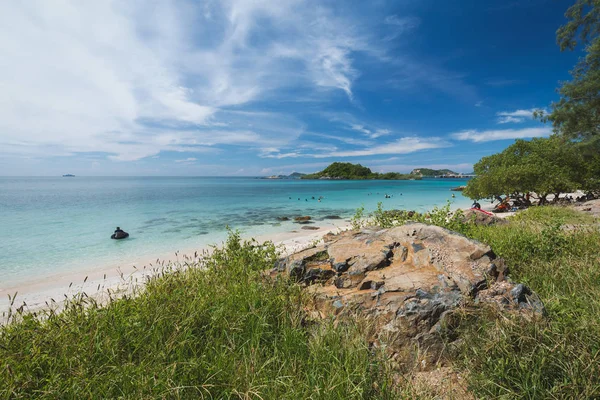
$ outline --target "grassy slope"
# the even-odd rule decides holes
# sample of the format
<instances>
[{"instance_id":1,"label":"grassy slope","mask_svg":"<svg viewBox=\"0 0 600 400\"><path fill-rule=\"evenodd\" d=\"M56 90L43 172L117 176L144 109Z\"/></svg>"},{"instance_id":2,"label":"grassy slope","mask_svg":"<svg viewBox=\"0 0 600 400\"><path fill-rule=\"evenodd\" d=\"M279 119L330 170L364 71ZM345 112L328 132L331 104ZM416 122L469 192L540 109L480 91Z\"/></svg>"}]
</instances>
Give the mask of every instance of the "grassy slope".
<instances>
[{"instance_id":1,"label":"grassy slope","mask_svg":"<svg viewBox=\"0 0 600 400\"><path fill-rule=\"evenodd\" d=\"M302 306L308 300L298 287L284 282L274 283L263 278L259 271L271 267L276 255L273 246L257 247L250 243L243 244L235 234L208 262L208 271L192 270L177 272L152 280L145 291L136 297L112 302L104 309L92 306L85 312L75 301L65 314L50 316L45 323L31 317L0 330L0 398L63 397L190 398L339 399L414 397L410 387L400 388L404 393L392 393L384 362L368 348L364 326L345 324L307 324ZM507 226L478 227L457 222L444 223L445 208L429 214L432 222L450 227L489 244L509 265L514 280L524 282L540 294L548 310L548 319L527 321L501 316L492 311L477 312L465 310L456 328L464 341L450 356L455 365L469 372L471 391L479 398L592 398L600 396L600 233L597 226L566 230L560 228L561 224L591 222L569 210L557 208L534 208L520 214Z\"/></svg>"},{"instance_id":2,"label":"grassy slope","mask_svg":"<svg viewBox=\"0 0 600 400\"><path fill-rule=\"evenodd\" d=\"M466 316L460 329L465 341L459 358L463 368L471 372L471 389L481 398L514 398L533 399L556 398L600 398L600 231L594 222L569 209L551 207L531 208L515 217L510 226L466 228L465 234L490 244L496 253L507 260L513 280L525 283L538 293L544 302L548 312L547 319L524 322L520 319L500 317L492 313L484 317ZM561 224L584 224L576 229L561 229Z\"/></svg>"}]
</instances>

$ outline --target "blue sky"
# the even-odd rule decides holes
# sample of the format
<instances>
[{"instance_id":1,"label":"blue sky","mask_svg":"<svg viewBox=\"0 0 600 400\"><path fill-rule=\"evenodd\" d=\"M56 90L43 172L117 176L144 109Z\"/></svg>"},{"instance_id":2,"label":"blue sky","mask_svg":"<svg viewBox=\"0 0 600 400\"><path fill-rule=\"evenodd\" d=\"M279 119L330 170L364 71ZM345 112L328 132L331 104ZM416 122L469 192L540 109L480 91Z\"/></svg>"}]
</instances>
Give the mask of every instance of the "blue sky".
<instances>
[{"instance_id":1,"label":"blue sky","mask_svg":"<svg viewBox=\"0 0 600 400\"><path fill-rule=\"evenodd\" d=\"M500 151L517 139L549 135L551 128L531 119L531 109L546 108L557 96L555 90L560 80L567 80L579 54L560 52L555 42L555 30L566 21L563 14L571 2L555 0L480 0L314 1L310 0L108 1L3 2L0 11L0 175L59 175L67 172L79 175L260 175L317 171L334 161L358 162L375 170L407 172L416 167L449 168L467 173L481 157Z\"/></svg>"}]
</instances>

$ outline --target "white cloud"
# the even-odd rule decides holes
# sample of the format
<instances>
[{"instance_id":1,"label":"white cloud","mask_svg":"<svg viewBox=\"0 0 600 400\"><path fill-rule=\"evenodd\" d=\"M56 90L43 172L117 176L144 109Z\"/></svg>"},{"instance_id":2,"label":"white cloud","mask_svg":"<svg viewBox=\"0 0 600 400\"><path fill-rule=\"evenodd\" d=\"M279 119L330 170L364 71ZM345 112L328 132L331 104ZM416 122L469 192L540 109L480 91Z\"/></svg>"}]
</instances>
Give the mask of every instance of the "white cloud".
<instances>
[{"instance_id":1,"label":"white cloud","mask_svg":"<svg viewBox=\"0 0 600 400\"><path fill-rule=\"evenodd\" d=\"M372 133L368 136L371 137L373 139L383 136L389 135L393 132L387 129L376 129L375 132Z\"/></svg>"},{"instance_id":2,"label":"white cloud","mask_svg":"<svg viewBox=\"0 0 600 400\"><path fill-rule=\"evenodd\" d=\"M500 112L496 113L497 117L498 117L497 121L499 124L512 123L521 123L529 119L533 119L533 113L538 109L533 108L531 109L519 109L514 111L508 112L509 111Z\"/></svg>"},{"instance_id":3,"label":"white cloud","mask_svg":"<svg viewBox=\"0 0 600 400\"><path fill-rule=\"evenodd\" d=\"M304 135L314 136L337 141L348 144L354 145L365 146L369 146L374 144L374 142L370 140L358 139L350 137L344 136L338 136L334 135L317 133L313 132L305 132Z\"/></svg>"},{"instance_id":4,"label":"white cloud","mask_svg":"<svg viewBox=\"0 0 600 400\"><path fill-rule=\"evenodd\" d=\"M500 140L504 140L528 138L548 136L553 132L549 127L541 127L539 128L509 129L499 130L487 130L483 131L473 130L467 130L451 134L451 137L457 140L468 140L476 143Z\"/></svg>"},{"instance_id":5,"label":"white cloud","mask_svg":"<svg viewBox=\"0 0 600 400\"><path fill-rule=\"evenodd\" d=\"M392 142L357 150L351 150L337 151L326 154L315 154L312 156L316 158L335 157L352 157L376 155L391 154L407 154L423 150L447 147L451 146L449 143L439 138L421 138L413 136L414 137L404 137Z\"/></svg>"},{"instance_id":6,"label":"white cloud","mask_svg":"<svg viewBox=\"0 0 600 400\"><path fill-rule=\"evenodd\" d=\"M71 1L51 2L33 1L4 3L0 17L0 50L3 60L0 64L0 146L3 154L40 155L69 155L85 152L101 152L116 160L136 160L166 151L210 151L206 147L226 145L262 146L266 143L287 144L297 139L304 126L287 115L268 115L227 111L232 107L249 106L279 90L298 86L340 91L353 98L352 85L359 73L353 63L353 55L358 52L375 53L378 49L355 25L323 6L310 6L303 0L240 0L208 1L202 4L156 0L150 7L144 2L87 2ZM266 38L257 43L256 36Z\"/></svg>"},{"instance_id":7,"label":"white cloud","mask_svg":"<svg viewBox=\"0 0 600 400\"><path fill-rule=\"evenodd\" d=\"M416 28L420 25L420 19L412 16L405 17L401 17L397 15L388 15L384 20L385 24L392 28L392 32L383 39L387 41L390 41L395 39L403 33L412 30Z\"/></svg>"},{"instance_id":8,"label":"white cloud","mask_svg":"<svg viewBox=\"0 0 600 400\"><path fill-rule=\"evenodd\" d=\"M182 159L175 160L176 163L193 163L198 160L197 159L197 158L192 157L188 157L190 158Z\"/></svg>"}]
</instances>

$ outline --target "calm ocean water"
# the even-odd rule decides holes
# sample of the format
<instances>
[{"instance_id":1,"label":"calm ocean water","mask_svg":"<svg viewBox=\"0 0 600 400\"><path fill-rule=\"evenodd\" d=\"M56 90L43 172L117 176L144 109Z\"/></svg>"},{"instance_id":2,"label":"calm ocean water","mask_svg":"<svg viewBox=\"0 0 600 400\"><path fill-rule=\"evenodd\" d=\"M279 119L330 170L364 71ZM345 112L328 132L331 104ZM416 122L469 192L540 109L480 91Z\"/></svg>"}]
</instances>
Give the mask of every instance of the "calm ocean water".
<instances>
[{"instance_id":1,"label":"calm ocean water","mask_svg":"<svg viewBox=\"0 0 600 400\"><path fill-rule=\"evenodd\" d=\"M12 284L77 269L125 263L218 243L226 236L226 226L254 235L289 231L300 228L291 222L278 222L277 217L285 216L309 215L318 220L331 214L349 219L362 204L368 210L374 210L380 200L386 209L406 209L426 211L451 199L450 187L465 184L464 180L427 179L420 181L332 181L266 180L251 178L159 177L138 177L10 178L0 177L0 285ZM117 225L130 233L132 237L123 241L110 240L110 236ZM468 206L470 201L457 192L454 204L458 207ZM386 200L385 193L394 196Z\"/></svg>"}]
</instances>

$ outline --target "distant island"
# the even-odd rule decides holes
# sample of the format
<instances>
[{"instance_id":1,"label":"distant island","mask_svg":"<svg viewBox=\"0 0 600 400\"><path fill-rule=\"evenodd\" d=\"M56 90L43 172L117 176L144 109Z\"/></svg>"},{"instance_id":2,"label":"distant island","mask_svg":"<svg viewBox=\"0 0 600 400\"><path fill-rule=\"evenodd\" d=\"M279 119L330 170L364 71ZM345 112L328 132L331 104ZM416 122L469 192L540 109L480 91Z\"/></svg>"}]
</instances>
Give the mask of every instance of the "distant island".
<instances>
[{"instance_id":1,"label":"distant island","mask_svg":"<svg viewBox=\"0 0 600 400\"><path fill-rule=\"evenodd\" d=\"M61 176L65 177L75 177L75 175L71 174L65 174Z\"/></svg>"},{"instance_id":2,"label":"distant island","mask_svg":"<svg viewBox=\"0 0 600 400\"><path fill-rule=\"evenodd\" d=\"M470 173L466 174L462 173L458 173L448 169L436 169L422 168L413 169L410 173L410 175L425 177L450 178L463 178L470 177L474 176L474 173Z\"/></svg>"},{"instance_id":3,"label":"distant island","mask_svg":"<svg viewBox=\"0 0 600 400\"><path fill-rule=\"evenodd\" d=\"M301 173L297 172L294 172L289 175L274 175L260 178L263 179L300 179L306 175L306 174Z\"/></svg>"},{"instance_id":4,"label":"distant island","mask_svg":"<svg viewBox=\"0 0 600 400\"><path fill-rule=\"evenodd\" d=\"M340 180L410 180L421 179L421 177L417 175L404 174L395 172L381 173L372 172L370 168L358 164L334 162L322 171L312 174L308 174L301 177L301 179Z\"/></svg>"}]
</instances>

